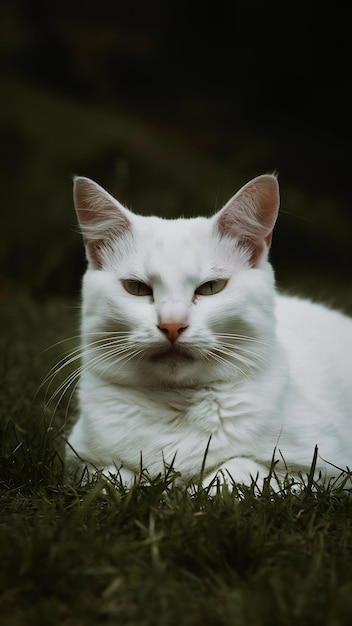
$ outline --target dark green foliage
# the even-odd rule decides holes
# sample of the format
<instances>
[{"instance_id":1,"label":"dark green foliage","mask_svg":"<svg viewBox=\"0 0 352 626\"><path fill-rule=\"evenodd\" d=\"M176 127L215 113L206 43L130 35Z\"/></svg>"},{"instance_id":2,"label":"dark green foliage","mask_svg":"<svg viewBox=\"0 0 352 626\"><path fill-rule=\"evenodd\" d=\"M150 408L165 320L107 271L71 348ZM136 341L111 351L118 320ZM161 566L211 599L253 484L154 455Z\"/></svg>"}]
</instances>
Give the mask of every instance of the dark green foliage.
<instances>
[{"instance_id":1,"label":"dark green foliage","mask_svg":"<svg viewBox=\"0 0 352 626\"><path fill-rule=\"evenodd\" d=\"M62 463L62 427L70 411L67 398L53 413L44 405L52 393L41 386L47 372L63 350L62 344L43 354L43 348L76 333L76 312L66 305L55 303L36 305L24 300L15 300L1 316L7 327L1 346L2 381L0 427L0 604L1 624L15 626L92 626L97 624L133 626L201 626L318 625L337 626L352 623L352 498L349 475L343 485L318 485L309 477L303 476L294 490L288 482L275 492L268 484L258 496L253 487L219 488L213 497L199 485L180 487L171 467L163 475L151 481L145 472L130 491L98 476L87 485L72 485L64 477Z\"/></svg>"}]
</instances>

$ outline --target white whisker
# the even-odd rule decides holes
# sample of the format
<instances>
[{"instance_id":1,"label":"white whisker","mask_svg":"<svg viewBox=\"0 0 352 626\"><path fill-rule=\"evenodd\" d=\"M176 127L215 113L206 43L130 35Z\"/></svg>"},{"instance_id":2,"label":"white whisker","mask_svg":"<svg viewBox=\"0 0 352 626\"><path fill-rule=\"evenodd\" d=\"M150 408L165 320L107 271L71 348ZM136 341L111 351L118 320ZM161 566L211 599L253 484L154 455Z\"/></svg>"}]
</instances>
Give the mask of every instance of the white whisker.
<instances>
[{"instance_id":1,"label":"white whisker","mask_svg":"<svg viewBox=\"0 0 352 626\"><path fill-rule=\"evenodd\" d=\"M240 347L234 346L227 347L226 345L217 345L215 349L223 353L236 358L238 357L240 358L247 359L247 355L256 357L260 357L260 354L255 352L251 349L247 349L243 346Z\"/></svg>"},{"instance_id":2,"label":"white whisker","mask_svg":"<svg viewBox=\"0 0 352 626\"><path fill-rule=\"evenodd\" d=\"M47 409L53 401L57 398L55 406L52 412L52 417L50 423L51 423L55 415L58 408L62 401L64 396L71 386L75 383L71 391L67 405L65 418L67 418L68 410L70 405L78 383L81 372L81 367L79 367L64 380L61 384L50 397L46 402L44 408Z\"/></svg>"},{"instance_id":3,"label":"white whisker","mask_svg":"<svg viewBox=\"0 0 352 626\"><path fill-rule=\"evenodd\" d=\"M129 334L124 331L115 331L109 333L105 332L99 332L89 333L91 341L77 347L59 360L50 370L39 387L39 389L48 383L47 391L45 395L44 404L44 411L55 401L55 405L52 414L51 422L52 421L60 404L68 390L72 387L68 401L66 415L81 376L85 371L89 371L95 368L103 368L103 373L105 373L111 368L119 366L127 362L135 357L141 357L145 349L136 347L135 343L132 346L128 340ZM59 375L77 361L82 363L68 374L48 398L48 392ZM69 339L62 340L51 346L52 348L77 338L76 336Z\"/></svg>"},{"instance_id":4,"label":"white whisker","mask_svg":"<svg viewBox=\"0 0 352 626\"><path fill-rule=\"evenodd\" d=\"M237 335L233 334L224 335L216 333L214 336L217 341L223 345L227 345L232 346L237 345L240 343L255 345L263 347L267 347L270 346L270 342L264 341L260 339L253 337L241 335Z\"/></svg>"},{"instance_id":5,"label":"white whisker","mask_svg":"<svg viewBox=\"0 0 352 626\"><path fill-rule=\"evenodd\" d=\"M255 369L260 370L265 365L266 361L265 357L262 352L264 342L252 337L230 333L215 333L216 344L210 347L202 348L201 354L208 363L212 361L228 368L233 368L243 376L248 377L249 371Z\"/></svg>"}]
</instances>

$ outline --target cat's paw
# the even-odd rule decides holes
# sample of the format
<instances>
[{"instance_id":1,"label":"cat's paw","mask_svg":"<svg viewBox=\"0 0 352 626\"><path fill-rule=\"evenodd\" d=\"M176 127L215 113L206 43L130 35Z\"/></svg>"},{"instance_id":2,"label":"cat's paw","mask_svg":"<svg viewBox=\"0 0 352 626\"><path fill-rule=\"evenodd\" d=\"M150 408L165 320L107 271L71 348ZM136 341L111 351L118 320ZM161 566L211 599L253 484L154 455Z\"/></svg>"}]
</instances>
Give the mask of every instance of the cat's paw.
<instances>
[{"instance_id":1,"label":"cat's paw","mask_svg":"<svg viewBox=\"0 0 352 626\"><path fill-rule=\"evenodd\" d=\"M260 491L263 486L264 479L268 476L270 470L264 466L251 459L243 457L239 457L237 458L229 459L216 470L207 475L203 480L203 486L210 489L211 492L216 492L219 485L226 483L229 487L233 487L236 484L250 485L255 484L256 490Z\"/></svg>"},{"instance_id":2,"label":"cat's paw","mask_svg":"<svg viewBox=\"0 0 352 626\"><path fill-rule=\"evenodd\" d=\"M102 474L108 479L117 485L121 484L123 486L127 488L131 488L135 483L137 479L137 475L132 471L124 467L119 467L113 463L112 465L106 466L101 470Z\"/></svg>"}]
</instances>

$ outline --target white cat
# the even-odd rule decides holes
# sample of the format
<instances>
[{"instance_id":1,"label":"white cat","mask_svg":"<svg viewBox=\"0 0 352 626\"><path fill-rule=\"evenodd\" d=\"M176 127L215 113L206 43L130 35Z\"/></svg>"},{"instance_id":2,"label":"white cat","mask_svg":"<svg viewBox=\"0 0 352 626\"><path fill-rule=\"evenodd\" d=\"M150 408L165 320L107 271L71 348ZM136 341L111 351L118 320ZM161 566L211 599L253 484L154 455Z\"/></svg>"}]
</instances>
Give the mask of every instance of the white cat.
<instances>
[{"instance_id":1,"label":"white cat","mask_svg":"<svg viewBox=\"0 0 352 626\"><path fill-rule=\"evenodd\" d=\"M328 477L340 474L332 464L342 468L352 464L352 320L342 314L301 299L276 294L273 272L267 256L280 202L276 177L264 174L247 183L214 217L170 220L139 216L126 209L96 183L84 177L75 178L74 199L89 264L83 280L82 309L82 366L79 387L80 416L70 435L66 461L71 468L103 469L106 474L119 472L123 481L129 484L143 465L152 477L162 472L169 463L187 480L198 479L210 435L204 477L206 485L219 473L245 483L258 476L259 481L268 475L275 446L278 459L277 473L309 471L316 444L319 450L317 469Z\"/></svg>"}]
</instances>

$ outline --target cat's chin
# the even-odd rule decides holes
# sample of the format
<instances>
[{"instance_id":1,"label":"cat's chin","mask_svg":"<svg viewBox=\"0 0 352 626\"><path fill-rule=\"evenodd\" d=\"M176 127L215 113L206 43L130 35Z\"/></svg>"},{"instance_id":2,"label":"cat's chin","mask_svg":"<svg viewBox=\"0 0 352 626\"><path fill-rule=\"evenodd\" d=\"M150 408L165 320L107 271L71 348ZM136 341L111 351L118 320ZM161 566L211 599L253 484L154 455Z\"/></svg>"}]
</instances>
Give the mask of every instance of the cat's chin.
<instances>
[{"instance_id":1,"label":"cat's chin","mask_svg":"<svg viewBox=\"0 0 352 626\"><path fill-rule=\"evenodd\" d=\"M176 346L169 346L171 347L154 352L150 355L149 360L154 363L161 363L164 365L176 366L183 363L188 362L193 362L195 359L193 354L187 349L182 347Z\"/></svg>"},{"instance_id":2,"label":"cat's chin","mask_svg":"<svg viewBox=\"0 0 352 626\"><path fill-rule=\"evenodd\" d=\"M172 346L159 349L151 352L148 358L150 366L147 375L147 379L149 376L149 384L158 388L193 387L198 385L200 373L199 366L199 361L193 351L188 348L177 345ZM143 374L144 383L146 380L146 373L145 369Z\"/></svg>"}]
</instances>

